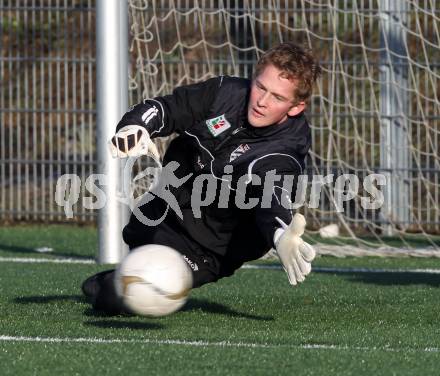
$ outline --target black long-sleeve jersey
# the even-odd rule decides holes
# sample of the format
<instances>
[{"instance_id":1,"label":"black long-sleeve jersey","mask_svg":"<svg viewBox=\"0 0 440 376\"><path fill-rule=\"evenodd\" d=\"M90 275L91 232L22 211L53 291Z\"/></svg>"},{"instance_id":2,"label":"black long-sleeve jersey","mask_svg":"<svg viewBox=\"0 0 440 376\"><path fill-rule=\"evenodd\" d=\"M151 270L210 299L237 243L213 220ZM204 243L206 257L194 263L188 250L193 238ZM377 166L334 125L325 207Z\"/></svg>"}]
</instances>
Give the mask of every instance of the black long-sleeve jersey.
<instances>
[{"instance_id":1,"label":"black long-sleeve jersey","mask_svg":"<svg viewBox=\"0 0 440 376\"><path fill-rule=\"evenodd\" d=\"M280 227L277 217L289 224L293 215L282 195L295 196L295 180L292 189L282 189L287 176L296 177L303 172L305 157L310 147L311 135L308 123L303 113L287 119L283 123L261 128L252 127L247 120L247 109L251 84L250 80L225 76L220 76L201 83L176 88L172 94L147 100L135 106L125 114L117 126L117 130L127 125L139 125L145 127L152 138L166 136L176 132L179 136L171 157L181 164L179 177L191 173L192 178L172 192L176 197L183 214L183 219L178 219L180 230L203 247L221 256L230 251L231 241L241 248L252 247L251 253L256 256L262 255L274 246L273 239L275 230ZM195 179L202 174L210 174L218 183L217 188L218 194L222 184L228 185L231 193L227 207L219 203L219 193L213 202L200 208L200 218L195 214L191 204L191 196ZM251 199L259 199L259 204L249 209L239 208L235 200L237 195L242 195L240 202L249 204ZM272 186L265 186L266 176L271 171L282 177ZM260 205L264 199L265 205Z\"/></svg>"}]
</instances>

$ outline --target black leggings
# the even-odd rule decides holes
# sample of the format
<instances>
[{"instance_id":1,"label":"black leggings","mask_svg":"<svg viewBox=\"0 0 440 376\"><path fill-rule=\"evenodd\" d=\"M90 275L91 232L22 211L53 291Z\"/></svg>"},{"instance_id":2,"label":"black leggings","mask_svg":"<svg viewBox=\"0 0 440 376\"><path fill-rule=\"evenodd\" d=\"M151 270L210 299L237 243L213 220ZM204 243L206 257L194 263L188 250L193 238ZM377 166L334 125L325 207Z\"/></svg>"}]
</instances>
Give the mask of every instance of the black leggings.
<instances>
[{"instance_id":1,"label":"black leggings","mask_svg":"<svg viewBox=\"0 0 440 376\"><path fill-rule=\"evenodd\" d=\"M203 249L183 233L182 229L179 229L179 225L170 215L161 223L153 227L142 224L132 213L129 223L125 227L123 231L123 238L131 250L140 246L148 244L157 244L171 247L182 254L191 269L193 276L193 287L199 287L207 283L217 281L219 277L221 258L208 251ZM143 210L146 210L150 216L164 208L163 202L158 198L156 198L148 203L148 208L144 207Z\"/></svg>"}]
</instances>

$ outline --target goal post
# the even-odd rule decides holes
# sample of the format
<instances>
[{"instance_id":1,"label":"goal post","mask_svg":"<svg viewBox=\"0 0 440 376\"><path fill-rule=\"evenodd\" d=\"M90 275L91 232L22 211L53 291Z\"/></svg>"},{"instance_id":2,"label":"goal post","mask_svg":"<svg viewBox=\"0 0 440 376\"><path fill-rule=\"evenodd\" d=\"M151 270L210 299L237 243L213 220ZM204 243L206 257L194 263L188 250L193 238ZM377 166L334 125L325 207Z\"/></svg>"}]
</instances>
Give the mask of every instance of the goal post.
<instances>
[{"instance_id":1,"label":"goal post","mask_svg":"<svg viewBox=\"0 0 440 376\"><path fill-rule=\"evenodd\" d=\"M381 86L380 92L381 134L380 143L381 147L380 154L382 172L386 177L387 183L384 187L385 200L382 210L383 228L384 234L390 236L394 234L396 227L407 228L410 223L409 176L410 160L409 156L408 111L409 106L408 99L409 84L408 79L408 52L406 47L408 24L408 2L399 0L380 1L381 32L380 37L381 56L379 69Z\"/></svg>"},{"instance_id":2,"label":"goal post","mask_svg":"<svg viewBox=\"0 0 440 376\"><path fill-rule=\"evenodd\" d=\"M111 157L107 143L114 134L116 125L128 107L128 3L124 0L96 0L96 30L97 64L97 135L98 173L104 175L106 180L102 187L106 197L106 205L98 212L98 263L118 263L127 251L127 247L121 237L123 226L127 223L128 213L128 207L120 202L117 198L122 189L121 173L122 169L122 161Z\"/></svg>"}]
</instances>

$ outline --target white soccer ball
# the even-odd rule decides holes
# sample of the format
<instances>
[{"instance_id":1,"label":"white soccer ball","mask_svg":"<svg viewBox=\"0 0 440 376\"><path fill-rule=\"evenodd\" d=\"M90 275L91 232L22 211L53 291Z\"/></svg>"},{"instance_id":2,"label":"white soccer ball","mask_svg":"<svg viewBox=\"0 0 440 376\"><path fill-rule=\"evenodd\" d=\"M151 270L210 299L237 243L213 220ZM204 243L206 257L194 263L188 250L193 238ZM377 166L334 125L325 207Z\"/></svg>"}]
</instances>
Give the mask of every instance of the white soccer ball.
<instances>
[{"instance_id":1,"label":"white soccer ball","mask_svg":"<svg viewBox=\"0 0 440 376\"><path fill-rule=\"evenodd\" d=\"M190 268L184 260L182 255L172 248L161 245L151 244L136 248L127 255L116 270L115 279L116 291L123 301L125 307L136 314L148 316L164 316L175 312L185 304L192 285L192 274Z\"/></svg>"}]
</instances>

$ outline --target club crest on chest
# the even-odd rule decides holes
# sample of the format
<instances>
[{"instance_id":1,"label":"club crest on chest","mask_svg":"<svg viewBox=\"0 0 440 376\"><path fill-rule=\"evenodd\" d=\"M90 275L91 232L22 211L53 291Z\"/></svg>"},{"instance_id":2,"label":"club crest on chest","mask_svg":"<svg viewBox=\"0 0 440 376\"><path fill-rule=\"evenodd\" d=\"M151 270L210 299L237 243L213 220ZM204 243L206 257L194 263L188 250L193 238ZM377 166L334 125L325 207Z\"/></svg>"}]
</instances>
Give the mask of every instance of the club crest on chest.
<instances>
[{"instance_id":1,"label":"club crest on chest","mask_svg":"<svg viewBox=\"0 0 440 376\"><path fill-rule=\"evenodd\" d=\"M216 137L231 127L231 125L227 120L225 116L225 114L224 114L214 118L206 120L206 124L211 134L215 137Z\"/></svg>"}]
</instances>

